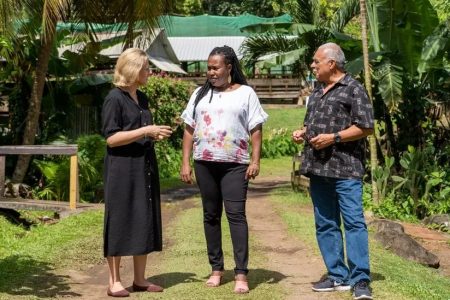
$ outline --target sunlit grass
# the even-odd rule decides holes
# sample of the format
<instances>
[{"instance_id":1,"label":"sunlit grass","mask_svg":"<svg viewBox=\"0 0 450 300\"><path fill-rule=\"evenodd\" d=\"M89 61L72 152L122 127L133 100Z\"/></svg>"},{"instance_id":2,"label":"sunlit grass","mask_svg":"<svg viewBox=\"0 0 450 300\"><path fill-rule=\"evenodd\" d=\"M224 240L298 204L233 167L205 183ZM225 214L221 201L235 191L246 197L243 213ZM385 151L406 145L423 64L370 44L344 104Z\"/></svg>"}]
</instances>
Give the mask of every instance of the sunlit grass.
<instances>
[{"instance_id":1,"label":"sunlit grass","mask_svg":"<svg viewBox=\"0 0 450 300\"><path fill-rule=\"evenodd\" d=\"M286 128L289 132L298 129L301 124L303 124L304 117L306 110L304 107L294 106L290 108L281 107L283 108L266 108L264 109L269 116L268 121L264 125L264 131L275 129Z\"/></svg>"},{"instance_id":2,"label":"sunlit grass","mask_svg":"<svg viewBox=\"0 0 450 300\"><path fill-rule=\"evenodd\" d=\"M217 288L208 288L204 285L210 272L206 249L206 244L203 232L202 210L199 204L200 200L196 198L197 207L186 210L177 217L177 221L165 233L170 239L171 246L163 252L163 259L159 264L160 275L151 278L156 281L161 282L167 287L164 293L164 298L171 299L236 299L237 296L233 293L234 263L228 224L224 215L222 225L222 237L226 272L224 278L224 284ZM257 242L250 235L250 249L249 278L250 294L241 297L248 299L283 299L282 289L276 284L278 277L277 273L264 268L266 259L260 251ZM153 295L142 295L142 299L155 299Z\"/></svg>"},{"instance_id":3,"label":"sunlit grass","mask_svg":"<svg viewBox=\"0 0 450 300\"><path fill-rule=\"evenodd\" d=\"M438 271L404 259L399 257L381 246L372 238L370 238L370 252L372 284L373 291L375 299L450 299L450 279L439 274ZM276 190L271 198L272 203L274 203L277 211L287 225L290 233L296 238L312 246L316 254L320 255L317 245L315 234L314 219L310 199L306 194L300 193L293 193L288 187L280 190Z\"/></svg>"}]
</instances>

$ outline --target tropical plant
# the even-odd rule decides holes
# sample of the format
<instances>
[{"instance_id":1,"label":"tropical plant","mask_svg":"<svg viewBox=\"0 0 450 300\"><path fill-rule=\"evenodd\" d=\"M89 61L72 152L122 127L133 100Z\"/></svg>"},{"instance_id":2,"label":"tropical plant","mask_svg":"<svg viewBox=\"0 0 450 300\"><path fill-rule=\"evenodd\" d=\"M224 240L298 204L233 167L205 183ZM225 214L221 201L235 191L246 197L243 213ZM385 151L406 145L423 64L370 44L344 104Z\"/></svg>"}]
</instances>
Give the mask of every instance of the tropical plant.
<instances>
[{"instance_id":1,"label":"tropical plant","mask_svg":"<svg viewBox=\"0 0 450 300\"><path fill-rule=\"evenodd\" d=\"M22 144L34 144L38 128L42 97L50 58L56 37L56 27L58 22L70 20L71 22L92 24L94 22L127 22L126 45L130 44L134 37L133 32L137 20L141 20L150 31L155 23L156 17L173 2L169 0L149 1L142 0L138 1L126 2L120 0L102 1L54 0L22 0L18 1L12 0L0 0L1 13L0 24L0 32L13 38L17 33L14 26L29 19L37 21L42 24L40 28L32 27L25 34L33 37L37 36L40 42L40 46L37 52L37 57L34 68L29 108L25 120L25 127ZM30 160L30 156L20 156L13 175L13 181L22 181L25 175ZM13 50L20 52L20 48Z\"/></svg>"},{"instance_id":2,"label":"tropical plant","mask_svg":"<svg viewBox=\"0 0 450 300\"><path fill-rule=\"evenodd\" d=\"M391 177L391 168L393 167L394 163L394 158L390 157L385 157L385 161L384 166L377 166L373 169L372 173L373 179L375 181L378 194L379 198L379 202L375 202L378 204L383 201L386 196L389 186L389 181Z\"/></svg>"},{"instance_id":3,"label":"tropical plant","mask_svg":"<svg viewBox=\"0 0 450 300\"><path fill-rule=\"evenodd\" d=\"M80 200L87 202L98 202L103 200L99 192L102 182L103 159L106 147L104 138L98 135L92 135L90 136L82 136L77 140L78 148L79 180ZM42 175L39 181L39 185L34 190L35 197L39 199L56 200L67 201L69 196L70 166L70 162L67 156L47 156L40 160L34 158L33 163L38 169ZM63 139L58 141L58 143L68 143Z\"/></svg>"},{"instance_id":4,"label":"tropical plant","mask_svg":"<svg viewBox=\"0 0 450 300\"><path fill-rule=\"evenodd\" d=\"M305 78L308 72L310 61L316 48L331 39L337 39L341 40L343 47L347 47L349 50L355 47L360 47L351 37L342 33L345 25L359 13L359 2L356 0L343 0L340 7L333 15L331 19L324 18L321 12L320 0L291 0L284 3L284 8L293 18L293 24L259 24L245 27L244 30L254 33L260 33L251 36L245 40L241 47L244 56L243 61L247 68L253 67L256 63L257 68L268 68L281 65L284 66L291 66L294 72Z\"/></svg>"},{"instance_id":5,"label":"tropical plant","mask_svg":"<svg viewBox=\"0 0 450 300\"><path fill-rule=\"evenodd\" d=\"M398 162L398 154L406 149L408 145L420 146L425 142L427 134L425 125L427 121L427 110L437 102L450 101L450 96L448 91L449 65L449 52L450 48L449 31L449 21L439 24L436 12L428 0L395 1L377 0L367 0L367 6L371 36L371 50L378 54L372 61L372 65L376 91L374 95L377 117L382 121L380 135L380 140L387 142L381 147L388 150L384 154L393 155Z\"/></svg>"}]
</instances>

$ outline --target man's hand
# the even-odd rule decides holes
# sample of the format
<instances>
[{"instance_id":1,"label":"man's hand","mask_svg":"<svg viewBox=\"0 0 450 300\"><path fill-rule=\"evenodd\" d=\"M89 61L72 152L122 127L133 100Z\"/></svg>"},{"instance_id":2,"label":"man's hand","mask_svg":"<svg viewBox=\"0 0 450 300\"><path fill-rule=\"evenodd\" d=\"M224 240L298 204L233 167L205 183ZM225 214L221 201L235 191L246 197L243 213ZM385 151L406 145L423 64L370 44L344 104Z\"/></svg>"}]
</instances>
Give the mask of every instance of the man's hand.
<instances>
[{"instance_id":1,"label":"man's hand","mask_svg":"<svg viewBox=\"0 0 450 300\"><path fill-rule=\"evenodd\" d=\"M320 134L315 137L311 138L309 142L312 147L317 150L323 149L333 144L334 144L334 134Z\"/></svg>"},{"instance_id":2,"label":"man's hand","mask_svg":"<svg viewBox=\"0 0 450 300\"><path fill-rule=\"evenodd\" d=\"M306 128L305 128L298 130L294 131L292 135L292 139L295 143L300 144L304 142L305 140Z\"/></svg>"}]
</instances>

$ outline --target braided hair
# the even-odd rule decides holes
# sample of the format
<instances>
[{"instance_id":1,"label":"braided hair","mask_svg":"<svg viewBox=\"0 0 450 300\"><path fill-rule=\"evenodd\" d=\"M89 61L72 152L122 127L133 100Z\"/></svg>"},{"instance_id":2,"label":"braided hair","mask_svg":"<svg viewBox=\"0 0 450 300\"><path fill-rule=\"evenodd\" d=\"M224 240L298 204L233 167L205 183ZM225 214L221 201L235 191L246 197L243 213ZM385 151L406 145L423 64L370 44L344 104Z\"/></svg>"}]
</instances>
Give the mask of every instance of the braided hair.
<instances>
[{"instance_id":1,"label":"braided hair","mask_svg":"<svg viewBox=\"0 0 450 300\"><path fill-rule=\"evenodd\" d=\"M231 47L225 45L222 47L215 47L208 56L210 57L216 55L221 55L224 57L224 61L226 65L231 64L231 69L230 73L231 79L231 83L237 83L243 85L248 85L247 81L242 71L240 66L239 61L234 51ZM213 94L214 86L207 80L197 93L194 104L193 114L193 118L195 118L195 110L198 104L203 97L211 90L211 94L210 97L209 102L211 102Z\"/></svg>"}]
</instances>

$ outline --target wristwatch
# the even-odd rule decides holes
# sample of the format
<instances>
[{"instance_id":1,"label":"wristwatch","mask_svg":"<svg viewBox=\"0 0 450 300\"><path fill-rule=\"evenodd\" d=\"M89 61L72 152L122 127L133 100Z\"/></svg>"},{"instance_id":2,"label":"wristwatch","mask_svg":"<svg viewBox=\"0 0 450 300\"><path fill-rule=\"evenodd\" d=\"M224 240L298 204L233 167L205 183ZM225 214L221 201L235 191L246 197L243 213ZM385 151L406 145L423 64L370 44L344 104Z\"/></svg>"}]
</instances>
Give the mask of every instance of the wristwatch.
<instances>
[{"instance_id":1,"label":"wristwatch","mask_svg":"<svg viewBox=\"0 0 450 300\"><path fill-rule=\"evenodd\" d=\"M334 143L336 143L336 144L341 142L341 137L339 133L337 132L335 133L334 134Z\"/></svg>"}]
</instances>

